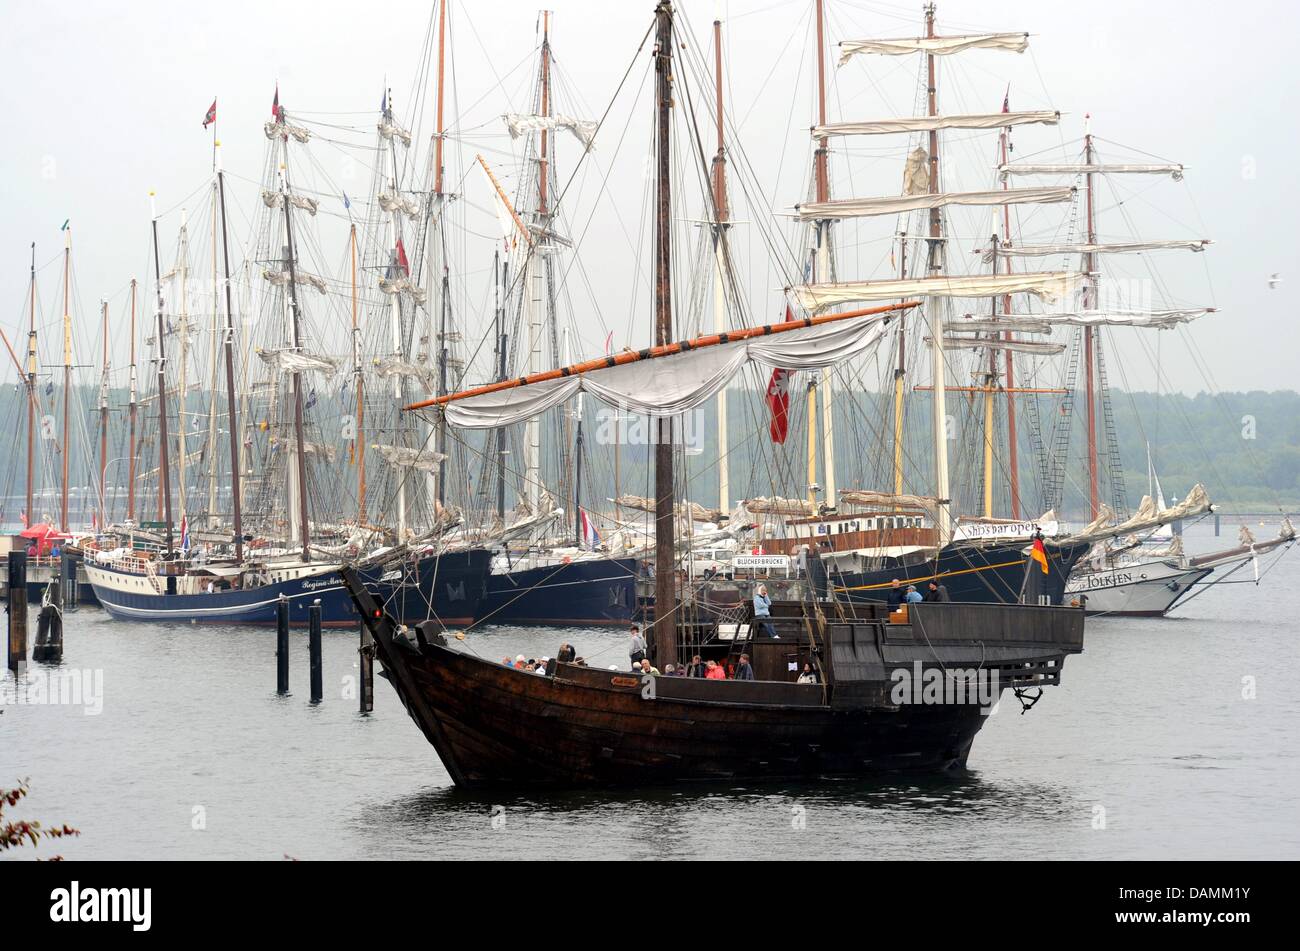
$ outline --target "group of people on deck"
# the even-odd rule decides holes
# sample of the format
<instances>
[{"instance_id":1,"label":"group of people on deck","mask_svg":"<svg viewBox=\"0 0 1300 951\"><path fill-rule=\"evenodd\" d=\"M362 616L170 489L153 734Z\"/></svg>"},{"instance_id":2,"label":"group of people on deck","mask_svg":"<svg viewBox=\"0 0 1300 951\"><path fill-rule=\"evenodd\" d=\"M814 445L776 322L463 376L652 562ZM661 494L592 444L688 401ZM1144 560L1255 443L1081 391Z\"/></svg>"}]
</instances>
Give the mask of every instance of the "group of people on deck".
<instances>
[{"instance_id":1,"label":"group of people on deck","mask_svg":"<svg viewBox=\"0 0 1300 951\"><path fill-rule=\"evenodd\" d=\"M924 596L913 583L904 587L900 579L892 579L888 597L888 604L891 612L895 611L907 604L925 602L947 602L951 600L946 586L936 580L931 580L926 587Z\"/></svg>"}]
</instances>

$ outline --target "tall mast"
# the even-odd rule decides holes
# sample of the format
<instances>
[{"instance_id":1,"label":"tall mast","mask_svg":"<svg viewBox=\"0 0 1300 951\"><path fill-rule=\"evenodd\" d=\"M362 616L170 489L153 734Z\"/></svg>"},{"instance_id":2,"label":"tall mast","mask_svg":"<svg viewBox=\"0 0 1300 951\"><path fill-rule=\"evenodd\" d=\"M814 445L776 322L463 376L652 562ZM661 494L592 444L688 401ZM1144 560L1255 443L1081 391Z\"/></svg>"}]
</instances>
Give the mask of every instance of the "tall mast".
<instances>
[{"instance_id":1,"label":"tall mast","mask_svg":"<svg viewBox=\"0 0 1300 951\"><path fill-rule=\"evenodd\" d=\"M833 508L837 505L837 493L834 451L833 385L829 369L821 372L820 383L822 406L822 438L824 485L823 497L827 505ZM820 125L826 124L826 84L824 24L824 0L816 0L818 79L818 120ZM824 219L816 223L816 281L827 282L832 280L830 261L830 219ZM816 185L817 201L829 201L828 155L827 138L821 137L816 152ZM810 402L809 427L813 426L815 414ZM809 479L811 485L815 480L815 472ZM810 401L814 396L810 388Z\"/></svg>"},{"instance_id":2,"label":"tall mast","mask_svg":"<svg viewBox=\"0 0 1300 951\"><path fill-rule=\"evenodd\" d=\"M301 547L301 560L305 563L310 561L310 529L308 521L307 489L304 432L304 412L301 375L301 370L295 370L292 375L293 383L295 447L297 490L297 514ZM289 200L288 163L288 144L286 135L284 142L284 163L281 171L284 200L285 221L288 259L290 304L292 317L292 344L296 353L302 351L301 323L296 275L296 251L293 234L291 208L293 203Z\"/></svg>"},{"instance_id":3,"label":"tall mast","mask_svg":"<svg viewBox=\"0 0 1300 951\"><path fill-rule=\"evenodd\" d=\"M158 221L155 195L151 192L152 235L155 263L155 274L157 337L157 391L159 415L159 481L165 536L165 551L173 552L173 527L170 485L169 444L167 409L165 326L163 287L161 274L158 232Z\"/></svg>"},{"instance_id":4,"label":"tall mast","mask_svg":"<svg viewBox=\"0 0 1300 951\"><path fill-rule=\"evenodd\" d=\"M130 351L128 421L128 487L127 520L133 522L135 518L136 456L137 415L138 403L136 354L136 317L137 281L133 278L131 282Z\"/></svg>"},{"instance_id":5,"label":"tall mast","mask_svg":"<svg viewBox=\"0 0 1300 951\"><path fill-rule=\"evenodd\" d=\"M1097 444L1096 435L1095 353L1096 327L1084 327L1086 390L1087 449L1089 484L1089 503L1090 519L1097 518L1099 507ZM1089 170L1086 175L1086 196L1087 240L1089 244L1096 244L1094 208L1094 174ZM1088 274L1085 285L1086 302L1085 309L1094 309L1097 305L1096 283L1097 279L1095 254L1089 253L1086 257L1086 270ZM1094 164L1094 154L1089 115L1085 115L1085 164L1090 167Z\"/></svg>"},{"instance_id":6,"label":"tall mast","mask_svg":"<svg viewBox=\"0 0 1300 951\"><path fill-rule=\"evenodd\" d=\"M219 211L218 185L215 176L219 143L214 136L213 155L214 176L211 191L211 261L212 321L209 352L208 411L208 433L206 447L208 470L207 526L210 531L218 528L218 477L219 455L217 448L217 438L219 432L217 394L221 350L220 295L220 282L218 268L217 222Z\"/></svg>"},{"instance_id":7,"label":"tall mast","mask_svg":"<svg viewBox=\"0 0 1300 951\"><path fill-rule=\"evenodd\" d=\"M945 381L946 360L942 344L943 336L941 304L932 297L926 307L930 331L933 381L933 431L938 509L938 542L941 548L951 537L951 508L947 449ZM943 254L940 210L936 207L930 211L929 226L928 275L934 277L943 269ZM937 129L929 131L930 162L929 190L931 194L939 194L939 142ZM933 53L926 53L928 116L937 116L936 60ZM926 38L935 37L935 5L932 1L925 6Z\"/></svg>"},{"instance_id":8,"label":"tall mast","mask_svg":"<svg viewBox=\"0 0 1300 951\"><path fill-rule=\"evenodd\" d=\"M231 491L233 518L233 531L236 559L242 562L243 548L240 448L234 363L234 325L224 186L224 174L218 150L217 161L217 174L218 194L221 216L221 229L226 313L224 332L224 352L231 475ZM210 450L215 454L215 446Z\"/></svg>"},{"instance_id":9,"label":"tall mast","mask_svg":"<svg viewBox=\"0 0 1300 951\"><path fill-rule=\"evenodd\" d=\"M178 271L180 283L179 338L178 397L178 483L177 487L181 520L185 521L187 510L187 469L188 431L186 407L188 394L187 374L189 354L189 332L187 290L188 266L188 240L187 211L182 207L179 242L180 262Z\"/></svg>"},{"instance_id":10,"label":"tall mast","mask_svg":"<svg viewBox=\"0 0 1300 951\"><path fill-rule=\"evenodd\" d=\"M445 131L444 123L446 0L442 0L439 6L439 55L437 89L436 94L435 199L438 209L438 226L440 236L442 229L443 182L443 143ZM447 392L448 349L447 328L449 281L445 261L441 270L440 317L438 360L438 391L440 395ZM446 491L446 467L447 435L445 418L440 417L437 423L436 449L440 456L437 466L436 486L438 503L445 503Z\"/></svg>"},{"instance_id":11,"label":"tall mast","mask_svg":"<svg viewBox=\"0 0 1300 951\"><path fill-rule=\"evenodd\" d=\"M354 222L350 230L351 300L353 368L356 384L356 430L354 438L355 460L357 466L358 528L366 524L366 483L365 460L364 405L364 377L361 359L362 348L361 335L358 319L357 256L357 236Z\"/></svg>"},{"instance_id":12,"label":"tall mast","mask_svg":"<svg viewBox=\"0 0 1300 951\"><path fill-rule=\"evenodd\" d=\"M108 302L105 298L102 302L102 331L103 337L102 360L102 369L99 404L100 418L100 471L99 486L100 526L102 530L107 524L106 483L106 473L108 461L109 393Z\"/></svg>"},{"instance_id":13,"label":"tall mast","mask_svg":"<svg viewBox=\"0 0 1300 951\"><path fill-rule=\"evenodd\" d=\"M727 317L725 302L726 235L729 218L726 187L726 164L722 75L722 54L721 23L716 19L713 23L715 63L715 94L717 137L717 149L713 162L714 247L715 255L714 294L714 330L720 334L726 330ZM727 391L725 387L717 394L717 424L719 451L718 466L719 492L719 508L725 515L730 509L728 423Z\"/></svg>"},{"instance_id":14,"label":"tall mast","mask_svg":"<svg viewBox=\"0 0 1300 951\"><path fill-rule=\"evenodd\" d=\"M494 281L497 351L497 381L504 381L506 377L508 353L507 340L504 328L504 309L502 297L502 288L507 286L508 261L501 261L499 250L494 253ZM496 486L497 496L496 501L497 515L504 525L506 485L506 432L503 427L496 430L496 465L497 481Z\"/></svg>"},{"instance_id":15,"label":"tall mast","mask_svg":"<svg viewBox=\"0 0 1300 951\"><path fill-rule=\"evenodd\" d=\"M906 342L904 320L904 314L900 311L897 317L898 324L897 335L897 362L894 374L894 461L894 493L901 496L904 492L904 454L903 450L904 434L904 395L906 364ZM899 280L905 279L907 275L907 253L908 247L906 231L900 231L898 236L899 240Z\"/></svg>"},{"instance_id":16,"label":"tall mast","mask_svg":"<svg viewBox=\"0 0 1300 951\"><path fill-rule=\"evenodd\" d=\"M1015 385L1013 352L1009 348L1005 353L1005 377L1009 482L1012 519L1020 519L1020 501L1015 399L1013 392ZM1000 133L1000 160L1002 165L1009 163L1009 129L1005 126ZM1003 205L1003 242L1010 241L1010 205ZM1003 313L1011 314L1011 296L1006 294L1003 298ZM1011 260L1009 256L1004 261L1006 274L1011 274ZM1004 100L1003 111L1009 112L1009 88ZM1004 340L1012 340L1012 332L1006 330L1003 334ZM1002 184L1003 190L1009 189L1009 181L1004 176Z\"/></svg>"},{"instance_id":17,"label":"tall mast","mask_svg":"<svg viewBox=\"0 0 1300 951\"><path fill-rule=\"evenodd\" d=\"M392 293L389 302L390 324L393 359L402 363L410 357L404 342L400 293ZM408 529L407 492L407 473L401 472L396 487L397 527L397 540L399 544L407 541ZM401 257L396 250L401 246L400 206L395 202L390 213L389 225L391 232L389 247L392 263L392 274L397 275L401 268ZM391 187L395 200L399 197L395 136L390 141L390 157L392 168ZM393 397L400 406L405 397L405 376L399 373L393 375ZM384 120L392 117L392 94L386 90L384 101ZM399 419L395 442L406 445L405 422Z\"/></svg>"},{"instance_id":18,"label":"tall mast","mask_svg":"<svg viewBox=\"0 0 1300 951\"><path fill-rule=\"evenodd\" d=\"M72 341L69 296L71 231L70 225L66 231L65 240L63 311L63 335L64 339L63 356L64 376L63 399L63 423L61 431L61 530L66 534L69 530L69 457L70 451L69 422L72 358Z\"/></svg>"},{"instance_id":19,"label":"tall mast","mask_svg":"<svg viewBox=\"0 0 1300 951\"><path fill-rule=\"evenodd\" d=\"M656 10L657 36L655 59L657 114L657 179L655 277L655 343L666 346L672 339L671 237L671 154L673 11L669 0L661 0ZM658 665L677 662L676 611L674 454L672 440L672 419L668 417L659 420L655 451L656 552L655 573L655 620L653 646Z\"/></svg>"},{"instance_id":20,"label":"tall mast","mask_svg":"<svg viewBox=\"0 0 1300 951\"><path fill-rule=\"evenodd\" d=\"M34 524L37 517L33 509L34 499L33 489L34 475L34 443L36 394L37 358L36 299L35 244L33 241L31 249L30 292L30 320L28 337L26 382L27 386L27 453L25 515L28 526Z\"/></svg>"}]
</instances>

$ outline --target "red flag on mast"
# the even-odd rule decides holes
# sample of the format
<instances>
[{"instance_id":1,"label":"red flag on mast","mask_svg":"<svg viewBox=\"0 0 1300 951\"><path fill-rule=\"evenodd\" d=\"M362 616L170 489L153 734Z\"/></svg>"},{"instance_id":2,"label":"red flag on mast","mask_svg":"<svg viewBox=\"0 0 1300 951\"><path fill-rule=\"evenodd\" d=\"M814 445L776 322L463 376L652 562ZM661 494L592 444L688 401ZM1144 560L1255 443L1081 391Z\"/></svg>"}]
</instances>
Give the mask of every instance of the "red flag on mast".
<instances>
[{"instance_id":1,"label":"red flag on mast","mask_svg":"<svg viewBox=\"0 0 1300 951\"><path fill-rule=\"evenodd\" d=\"M283 111L279 101L278 83L277 81L273 102L272 111L272 115L275 120L279 121L283 119Z\"/></svg>"},{"instance_id":2,"label":"red flag on mast","mask_svg":"<svg viewBox=\"0 0 1300 951\"><path fill-rule=\"evenodd\" d=\"M396 244L396 263L406 275L410 274L409 262L407 256L402 240L398 238Z\"/></svg>"},{"instance_id":3,"label":"red flag on mast","mask_svg":"<svg viewBox=\"0 0 1300 951\"><path fill-rule=\"evenodd\" d=\"M775 368L772 373L766 393L766 400L771 417L769 426L770 438L775 444L785 444L788 433L789 393L788 387L791 370ZM786 322L794 320L791 308L787 304L786 313Z\"/></svg>"},{"instance_id":4,"label":"red flag on mast","mask_svg":"<svg viewBox=\"0 0 1300 951\"><path fill-rule=\"evenodd\" d=\"M217 116L217 102L215 98L212 104L208 109L203 122L203 128L205 129L211 124L215 123Z\"/></svg>"}]
</instances>

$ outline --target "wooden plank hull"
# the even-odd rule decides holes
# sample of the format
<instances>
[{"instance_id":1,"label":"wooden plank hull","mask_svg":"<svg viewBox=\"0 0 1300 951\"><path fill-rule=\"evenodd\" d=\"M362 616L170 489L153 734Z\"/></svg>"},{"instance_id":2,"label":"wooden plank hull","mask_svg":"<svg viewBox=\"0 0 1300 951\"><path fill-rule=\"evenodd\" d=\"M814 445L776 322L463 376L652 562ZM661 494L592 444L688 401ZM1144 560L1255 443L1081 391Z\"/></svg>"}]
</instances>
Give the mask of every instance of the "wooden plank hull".
<instances>
[{"instance_id":1,"label":"wooden plank hull","mask_svg":"<svg viewBox=\"0 0 1300 951\"><path fill-rule=\"evenodd\" d=\"M860 775L887 770L936 770L964 766L973 741L985 718L978 705L963 704L839 710L821 704L821 686L787 685L803 694L805 702L767 703L761 698L767 684L735 681L690 683L711 695L707 701L663 695L682 683L666 677L648 681L625 672L563 667L551 678L482 661L450 648L431 645L418 653L396 646L407 657L379 656L411 715L434 746L458 785L473 787L500 785L642 785L688 780L781 779Z\"/></svg>"}]
</instances>

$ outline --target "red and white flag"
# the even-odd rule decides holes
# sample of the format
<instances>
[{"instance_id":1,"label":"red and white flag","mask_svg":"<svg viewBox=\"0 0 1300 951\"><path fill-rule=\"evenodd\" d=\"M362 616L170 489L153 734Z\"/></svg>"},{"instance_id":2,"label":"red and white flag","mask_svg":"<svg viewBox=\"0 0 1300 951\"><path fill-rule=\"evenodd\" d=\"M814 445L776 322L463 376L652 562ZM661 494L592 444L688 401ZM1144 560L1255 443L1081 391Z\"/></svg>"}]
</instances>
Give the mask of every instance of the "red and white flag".
<instances>
[{"instance_id":1,"label":"red and white flag","mask_svg":"<svg viewBox=\"0 0 1300 951\"><path fill-rule=\"evenodd\" d=\"M409 275L410 271L408 258L401 238L398 238L396 244L396 263L405 274Z\"/></svg>"},{"instance_id":2,"label":"red and white flag","mask_svg":"<svg viewBox=\"0 0 1300 951\"><path fill-rule=\"evenodd\" d=\"M275 92L272 108L272 117L277 121L281 121L283 118L283 109L280 104L279 100L278 83L276 83Z\"/></svg>"},{"instance_id":3,"label":"red and white flag","mask_svg":"<svg viewBox=\"0 0 1300 951\"><path fill-rule=\"evenodd\" d=\"M205 129L210 125L216 123L217 113L217 102L214 97L214 101L207 111L203 123L203 128Z\"/></svg>"},{"instance_id":4,"label":"red and white flag","mask_svg":"<svg viewBox=\"0 0 1300 951\"><path fill-rule=\"evenodd\" d=\"M772 373L766 392L766 400L770 415L770 423L769 428L771 440L777 444L784 444L788 434L789 394L789 383L791 370L776 368ZM785 317L787 322L794 320L791 308L787 305Z\"/></svg>"}]
</instances>

